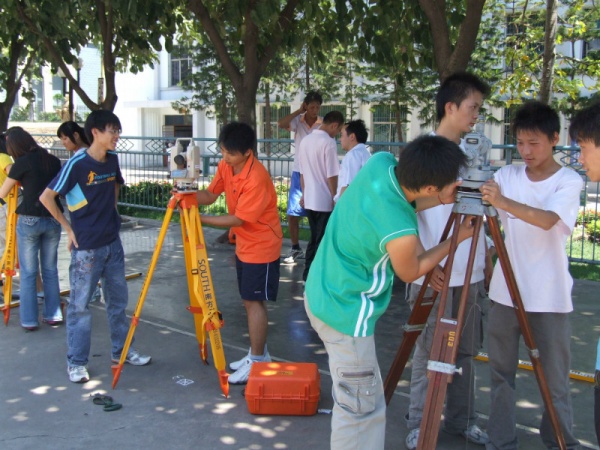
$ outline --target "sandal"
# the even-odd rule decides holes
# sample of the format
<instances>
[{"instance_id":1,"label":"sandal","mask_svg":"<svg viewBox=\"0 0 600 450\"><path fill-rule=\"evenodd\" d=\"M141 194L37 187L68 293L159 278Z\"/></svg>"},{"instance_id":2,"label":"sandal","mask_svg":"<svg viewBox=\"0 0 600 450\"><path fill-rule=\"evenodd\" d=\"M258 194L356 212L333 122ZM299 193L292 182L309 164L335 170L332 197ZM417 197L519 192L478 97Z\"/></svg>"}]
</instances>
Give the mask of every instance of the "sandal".
<instances>
[{"instance_id":1,"label":"sandal","mask_svg":"<svg viewBox=\"0 0 600 450\"><path fill-rule=\"evenodd\" d=\"M118 410L122 408L122 404L114 403L112 397L105 395L97 394L93 394L93 403L96 405L103 405L103 411L109 412Z\"/></svg>"}]
</instances>

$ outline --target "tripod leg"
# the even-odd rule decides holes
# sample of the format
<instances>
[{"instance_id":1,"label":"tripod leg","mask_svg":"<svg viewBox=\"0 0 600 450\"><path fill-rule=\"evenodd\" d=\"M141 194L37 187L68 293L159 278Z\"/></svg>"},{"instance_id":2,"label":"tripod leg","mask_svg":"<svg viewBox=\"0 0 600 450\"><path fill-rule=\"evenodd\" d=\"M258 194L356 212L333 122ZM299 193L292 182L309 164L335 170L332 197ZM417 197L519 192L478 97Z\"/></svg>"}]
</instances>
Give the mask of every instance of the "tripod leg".
<instances>
[{"instance_id":1,"label":"tripod leg","mask_svg":"<svg viewBox=\"0 0 600 450\"><path fill-rule=\"evenodd\" d=\"M494 242L498 257L514 307L524 341L528 349L533 368L546 410L554 431L557 442L561 450L566 449L566 445L562 431L547 383L546 378L540 360L539 350L537 349L516 281L514 274L504 242L501 235L498 219L496 215L490 215L488 218L488 223L491 235Z\"/></svg>"},{"instance_id":2,"label":"tripod leg","mask_svg":"<svg viewBox=\"0 0 600 450\"><path fill-rule=\"evenodd\" d=\"M118 364L111 367L113 375L112 389L116 387L130 346L135 332L151 280L159 257L172 215L174 209L177 203L176 199L172 197L169 202L150 264L147 275L142 287L135 310L133 314L131 323Z\"/></svg>"},{"instance_id":3,"label":"tripod leg","mask_svg":"<svg viewBox=\"0 0 600 450\"><path fill-rule=\"evenodd\" d=\"M200 347L201 355L206 364L206 333L209 335L214 364L219 376L220 385L223 393L228 397L229 387L225 356L220 331L223 324L217 306L203 232L197 204L193 204L188 207L184 206L183 213L184 213L187 239L184 245L188 246L189 256L186 260L187 266L189 290L194 294L190 296L190 306L188 310L194 314L196 333Z\"/></svg>"},{"instance_id":4,"label":"tripod leg","mask_svg":"<svg viewBox=\"0 0 600 450\"><path fill-rule=\"evenodd\" d=\"M477 216L475 220L473 237L465 274L465 283L461 294L460 303L456 319L443 317L446 303L448 286L450 279L450 273L446 273L443 290L438 313L438 322L435 330L428 368L428 374L429 382L417 448L428 450L436 449L441 417L448 385L452 380L456 372L455 364L464 320L464 315L469 292L469 288L475 257L478 237L483 223L483 216ZM453 260L457 245L459 218L457 215L450 253L447 259Z\"/></svg>"},{"instance_id":5,"label":"tripod leg","mask_svg":"<svg viewBox=\"0 0 600 450\"><path fill-rule=\"evenodd\" d=\"M403 339L390 368L384 383L384 393L387 406L389 404L411 353L419 336L424 328L439 293L434 291L433 295L427 299L425 296L426 291L434 271L430 271L425 277L424 281L416 301L407 322L403 327L404 331ZM441 237L440 242L446 240L452 225L455 219L455 213L452 213L449 218Z\"/></svg>"},{"instance_id":6,"label":"tripod leg","mask_svg":"<svg viewBox=\"0 0 600 450\"><path fill-rule=\"evenodd\" d=\"M2 260L2 272L5 276L3 285L4 305L2 309L4 317L4 324L7 325L9 321L12 296L12 286L13 276L16 275L17 253L16 231L17 217L16 211L18 195L18 187L16 184L11 190L8 196L7 211L5 251Z\"/></svg>"}]
</instances>

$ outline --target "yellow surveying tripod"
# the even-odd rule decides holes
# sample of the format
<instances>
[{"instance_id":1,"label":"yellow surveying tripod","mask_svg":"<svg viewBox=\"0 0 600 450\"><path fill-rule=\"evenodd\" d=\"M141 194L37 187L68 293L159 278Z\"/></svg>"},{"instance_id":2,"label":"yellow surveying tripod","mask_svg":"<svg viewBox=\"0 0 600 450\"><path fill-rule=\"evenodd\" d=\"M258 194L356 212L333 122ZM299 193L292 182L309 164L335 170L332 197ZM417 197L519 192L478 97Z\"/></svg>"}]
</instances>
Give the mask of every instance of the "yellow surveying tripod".
<instances>
[{"instance_id":1,"label":"yellow surveying tripod","mask_svg":"<svg viewBox=\"0 0 600 450\"><path fill-rule=\"evenodd\" d=\"M208 365L207 358L206 335L209 334L214 363L218 373L221 389L227 398L229 392L228 375L225 370L226 364L220 331L223 321L217 307L204 237L197 204L196 190L176 192L170 199L149 268L147 277L144 282L132 320L119 363L112 366L113 376L113 390L117 383L131 343L162 246L174 209L179 206L181 217L181 226L184 249L186 270L190 300L190 305L187 309L194 315L195 328L200 350L200 355L204 363Z\"/></svg>"},{"instance_id":2,"label":"yellow surveying tripod","mask_svg":"<svg viewBox=\"0 0 600 450\"><path fill-rule=\"evenodd\" d=\"M6 236L5 249L0 263L1 273L5 275L3 283L3 287L4 305L2 309L4 316L4 324L7 325L10 317L11 302L12 296L12 278L16 275L17 259L17 251L16 232L17 216L16 211L19 186L15 185L8 194L6 228Z\"/></svg>"}]
</instances>

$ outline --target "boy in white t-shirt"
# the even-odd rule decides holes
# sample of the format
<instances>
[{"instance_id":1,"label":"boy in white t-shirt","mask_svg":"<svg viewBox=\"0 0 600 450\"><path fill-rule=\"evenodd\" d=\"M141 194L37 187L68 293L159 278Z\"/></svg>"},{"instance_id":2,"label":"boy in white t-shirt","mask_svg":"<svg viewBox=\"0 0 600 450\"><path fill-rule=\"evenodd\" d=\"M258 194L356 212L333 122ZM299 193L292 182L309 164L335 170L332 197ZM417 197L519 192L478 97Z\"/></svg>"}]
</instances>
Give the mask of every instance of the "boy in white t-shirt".
<instances>
[{"instance_id":1,"label":"boy in white t-shirt","mask_svg":"<svg viewBox=\"0 0 600 450\"><path fill-rule=\"evenodd\" d=\"M580 152L579 161L591 182L600 182L600 102L597 103L582 110L575 115L571 122L569 133L572 138L580 147ZM594 407L595 429L598 442L600 445L600 340L598 344L595 377L596 385L594 391L595 403Z\"/></svg>"},{"instance_id":2,"label":"boy in white t-shirt","mask_svg":"<svg viewBox=\"0 0 600 450\"><path fill-rule=\"evenodd\" d=\"M571 295L572 279L568 270L568 261L565 249L566 240L572 231L577 217L582 180L576 172L557 163L553 156L553 148L559 142L560 123L558 115L551 107L536 101L525 103L517 112L512 125L517 141L517 149L525 165L506 165L481 187L482 199L497 208L505 233L505 244L539 355L553 403L562 429L567 448L579 448L579 443L573 434L573 417L569 384L571 328L568 314L573 310ZM500 264L496 264L491 281L489 296L492 302L488 319L488 334L491 380L491 405L487 430L490 441L486 449L518 449L515 412L516 394L515 383L521 332ZM559 448L546 410L543 410L539 435L548 448Z\"/></svg>"},{"instance_id":3,"label":"boy in white t-shirt","mask_svg":"<svg viewBox=\"0 0 600 450\"><path fill-rule=\"evenodd\" d=\"M337 192L334 198L334 202L338 201L340 197L360 170L371 156L370 152L365 145L368 137L368 133L364 121L359 119L352 121L346 123L341 132L340 142L343 150L347 152L341 162L338 180Z\"/></svg>"}]
</instances>

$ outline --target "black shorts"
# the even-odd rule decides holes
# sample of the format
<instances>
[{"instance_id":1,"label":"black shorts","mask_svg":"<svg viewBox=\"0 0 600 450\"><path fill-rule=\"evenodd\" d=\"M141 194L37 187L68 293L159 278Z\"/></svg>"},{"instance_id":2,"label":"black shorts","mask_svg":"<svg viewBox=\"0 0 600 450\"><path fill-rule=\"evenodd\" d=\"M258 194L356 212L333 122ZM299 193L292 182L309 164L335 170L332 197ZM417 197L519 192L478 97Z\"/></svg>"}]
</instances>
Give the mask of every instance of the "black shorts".
<instances>
[{"instance_id":1,"label":"black shorts","mask_svg":"<svg viewBox=\"0 0 600 450\"><path fill-rule=\"evenodd\" d=\"M276 261L269 263L246 263L241 261L236 254L236 265L238 285L239 291L242 299L252 301L276 301L278 290L280 273L279 269L280 263L279 257Z\"/></svg>"}]
</instances>

